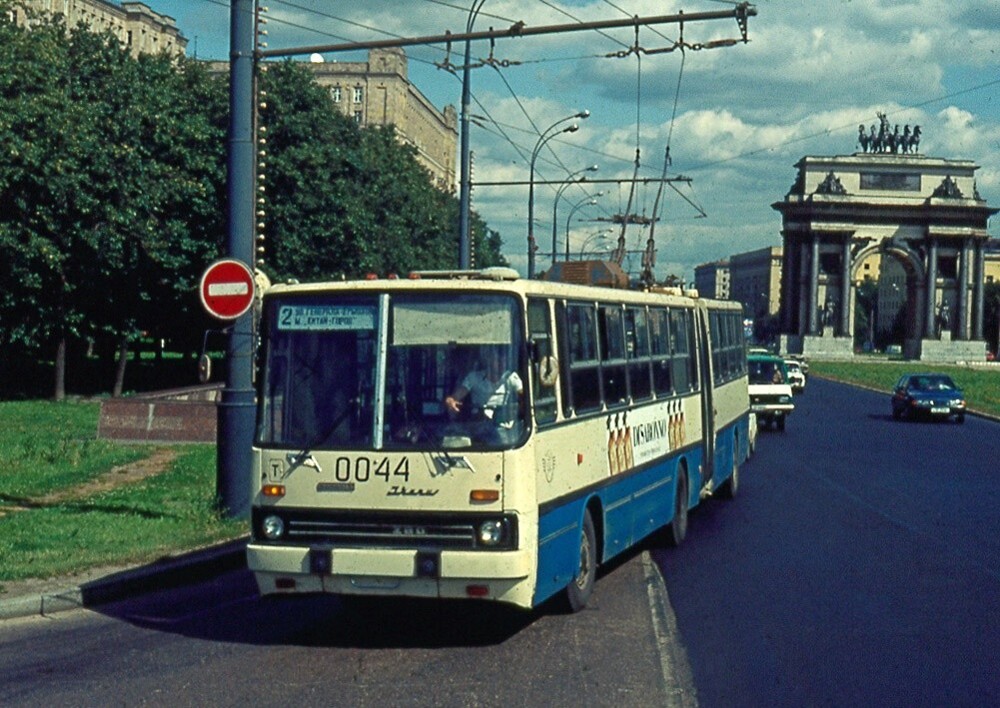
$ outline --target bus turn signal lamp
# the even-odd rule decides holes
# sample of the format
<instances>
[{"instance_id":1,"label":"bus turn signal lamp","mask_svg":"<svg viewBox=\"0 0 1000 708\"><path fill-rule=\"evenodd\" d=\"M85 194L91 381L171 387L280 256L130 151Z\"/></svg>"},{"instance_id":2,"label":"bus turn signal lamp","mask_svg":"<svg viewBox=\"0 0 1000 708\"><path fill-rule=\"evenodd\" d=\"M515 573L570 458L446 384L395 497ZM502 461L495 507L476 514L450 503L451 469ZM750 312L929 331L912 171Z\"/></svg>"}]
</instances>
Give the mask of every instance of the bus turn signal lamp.
<instances>
[{"instance_id":1,"label":"bus turn signal lamp","mask_svg":"<svg viewBox=\"0 0 1000 708\"><path fill-rule=\"evenodd\" d=\"M270 484L262 486L262 494L267 497L283 497L285 494L285 485Z\"/></svg>"},{"instance_id":2,"label":"bus turn signal lamp","mask_svg":"<svg viewBox=\"0 0 1000 708\"><path fill-rule=\"evenodd\" d=\"M470 491L470 503L486 503L498 501L500 496L499 490L493 489L475 489Z\"/></svg>"}]
</instances>

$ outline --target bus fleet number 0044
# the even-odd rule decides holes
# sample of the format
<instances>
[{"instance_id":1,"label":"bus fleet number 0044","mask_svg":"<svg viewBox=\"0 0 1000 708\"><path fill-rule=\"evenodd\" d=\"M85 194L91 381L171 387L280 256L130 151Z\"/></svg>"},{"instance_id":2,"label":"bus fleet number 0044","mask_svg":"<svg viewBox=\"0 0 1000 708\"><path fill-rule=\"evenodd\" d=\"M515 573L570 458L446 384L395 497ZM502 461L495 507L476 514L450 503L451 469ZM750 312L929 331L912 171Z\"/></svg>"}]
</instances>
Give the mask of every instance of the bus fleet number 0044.
<instances>
[{"instance_id":1,"label":"bus fleet number 0044","mask_svg":"<svg viewBox=\"0 0 1000 708\"><path fill-rule=\"evenodd\" d=\"M408 483L410 474L409 467L409 460L407 456L400 458L394 465L389 457L371 458L362 456L354 457L339 456L335 460L333 467L333 476L335 481L341 483L365 483L380 478L386 483L403 481ZM287 475L281 461L273 461L270 467L272 481L279 481Z\"/></svg>"}]
</instances>

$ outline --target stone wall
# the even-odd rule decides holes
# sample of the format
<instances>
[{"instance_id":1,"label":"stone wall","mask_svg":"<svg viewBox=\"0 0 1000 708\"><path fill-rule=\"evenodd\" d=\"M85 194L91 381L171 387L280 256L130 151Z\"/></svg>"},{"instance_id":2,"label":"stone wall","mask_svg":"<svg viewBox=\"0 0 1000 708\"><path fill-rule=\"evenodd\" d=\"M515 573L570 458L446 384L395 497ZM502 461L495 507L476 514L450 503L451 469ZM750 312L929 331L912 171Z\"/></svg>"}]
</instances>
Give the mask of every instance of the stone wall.
<instances>
[{"instance_id":1,"label":"stone wall","mask_svg":"<svg viewBox=\"0 0 1000 708\"><path fill-rule=\"evenodd\" d=\"M102 402L97 434L97 438L127 442L163 442L167 443L186 442L215 443L217 428L217 402L221 394L222 384L217 384L137 395L130 397L106 399Z\"/></svg>"}]
</instances>

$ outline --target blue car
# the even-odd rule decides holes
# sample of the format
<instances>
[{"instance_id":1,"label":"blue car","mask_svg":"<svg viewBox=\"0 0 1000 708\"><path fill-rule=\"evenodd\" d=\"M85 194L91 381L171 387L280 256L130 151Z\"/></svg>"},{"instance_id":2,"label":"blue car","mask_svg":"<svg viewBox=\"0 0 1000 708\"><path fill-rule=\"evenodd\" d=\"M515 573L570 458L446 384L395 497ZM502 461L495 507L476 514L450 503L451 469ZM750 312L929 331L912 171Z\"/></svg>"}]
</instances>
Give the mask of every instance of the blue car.
<instances>
[{"instance_id":1,"label":"blue car","mask_svg":"<svg viewBox=\"0 0 1000 708\"><path fill-rule=\"evenodd\" d=\"M962 389L958 388L948 375L934 373L908 374L901 377L895 385L891 401L893 419L906 418L953 419L958 423L964 423L966 404Z\"/></svg>"}]
</instances>

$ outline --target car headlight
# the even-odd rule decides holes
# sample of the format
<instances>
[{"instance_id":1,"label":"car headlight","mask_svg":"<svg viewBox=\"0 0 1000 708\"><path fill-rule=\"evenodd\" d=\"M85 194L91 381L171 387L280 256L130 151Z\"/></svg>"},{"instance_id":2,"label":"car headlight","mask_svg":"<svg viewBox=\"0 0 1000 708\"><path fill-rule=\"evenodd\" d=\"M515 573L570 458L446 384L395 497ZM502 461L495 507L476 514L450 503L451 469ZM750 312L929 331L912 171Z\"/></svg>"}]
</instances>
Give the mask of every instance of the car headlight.
<instances>
[{"instance_id":1,"label":"car headlight","mask_svg":"<svg viewBox=\"0 0 1000 708\"><path fill-rule=\"evenodd\" d=\"M275 540L281 538L284 533L284 521L280 516L274 515L269 515L262 520L261 529L264 537L270 540Z\"/></svg>"},{"instance_id":2,"label":"car headlight","mask_svg":"<svg viewBox=\"0 0 1000 708\"><path fill-rule=\"evenodd\" d=\"M488 520L481 523L478 530L478 537L479 543L485 546L494 546L499 544L504 538L504 525L502 520Z\"/></svg>"}]
</instances>

